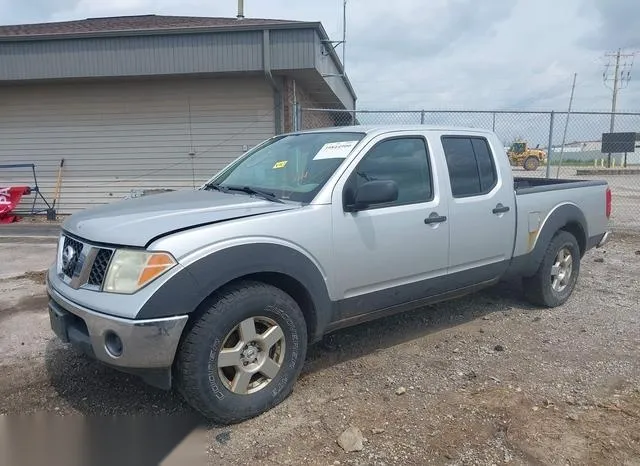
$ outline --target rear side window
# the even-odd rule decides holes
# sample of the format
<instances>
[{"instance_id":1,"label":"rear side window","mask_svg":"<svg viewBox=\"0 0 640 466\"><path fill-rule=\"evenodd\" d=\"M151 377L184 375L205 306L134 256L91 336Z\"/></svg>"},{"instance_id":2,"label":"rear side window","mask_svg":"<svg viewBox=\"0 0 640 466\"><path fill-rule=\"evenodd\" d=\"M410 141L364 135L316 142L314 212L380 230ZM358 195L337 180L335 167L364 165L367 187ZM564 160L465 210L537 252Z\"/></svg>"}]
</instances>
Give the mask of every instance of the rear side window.
<instances>
[{"instance_id":1,"label":"rear side window","mask_svg":"<svg viewBox=\"0 0 640 466\"><path fill-rule=\"evenodd\" d=\"M480 179L481 190L485 193L490 191L495 185L497 180L493 157L486 139L480 138L472 138L472 144L477 162Z\"/></svg>"},{"instance_id":2,"label":"rear side window","mask_svg":"<svg viewBox=\"0 0 640 466\"><path fill-rule=\"evenodd\" d=\"M487 140L479 137L455 136L443 136L442 142L447 163L453 196L457 198L474 196L488 193L495 185L497 181L497 176L494 161Z\"/></svg>"}]
</instances>

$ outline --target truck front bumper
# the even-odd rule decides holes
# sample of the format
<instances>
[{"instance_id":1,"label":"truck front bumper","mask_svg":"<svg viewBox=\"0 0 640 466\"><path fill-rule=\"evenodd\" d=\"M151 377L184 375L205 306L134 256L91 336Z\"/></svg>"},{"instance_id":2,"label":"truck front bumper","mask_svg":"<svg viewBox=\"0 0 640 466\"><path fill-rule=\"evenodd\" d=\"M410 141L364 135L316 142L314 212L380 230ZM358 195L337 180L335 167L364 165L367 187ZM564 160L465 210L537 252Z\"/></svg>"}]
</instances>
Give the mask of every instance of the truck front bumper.
<instances>
[{"instance_id":1,"label":"truck front bumper","mask_svg":"<svg viewBox=\"0 0 640 466\"><path fill-rule=\"evenodd\" d=\"M49 298L49 311L52 330L64 342L70 343L92 357L116 368L143 376L149 383L168 389L166 381L153 382L154 376L145 377L150 374L164 374L170 376L169 370L172 365L182 332L188 319L187 315L154 319L135 320L116 317L90 310L75 303L52 286L51 282L47 279L47 291ZM159 380L167 378L162 376Z\"/></svg>"}]
</instances>

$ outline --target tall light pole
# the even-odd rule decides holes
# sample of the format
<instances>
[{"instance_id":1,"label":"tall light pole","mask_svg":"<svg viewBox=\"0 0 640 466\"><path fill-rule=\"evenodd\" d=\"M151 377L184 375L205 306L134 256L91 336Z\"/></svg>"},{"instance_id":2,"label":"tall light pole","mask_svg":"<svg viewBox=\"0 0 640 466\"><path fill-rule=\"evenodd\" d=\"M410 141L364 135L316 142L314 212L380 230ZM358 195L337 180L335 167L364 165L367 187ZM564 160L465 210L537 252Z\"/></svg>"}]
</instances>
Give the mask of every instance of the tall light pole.
<instances>
[{"instance_id":1,"label":"tall light pole","mask_svg":"<svg viewBox=\"0 0 640 466\"><path fill-rule=\"evenodd\" d=\"M566 141L566 137L568 128L569 120L571 113L574 95L575 87L576 85L577 73L574 73L569 103L568 110L565 122L565 125L562 142L561 146L560 157L557 170L556 178L559 178L560 171L563 159L564 147Z\"/></svg>"}]
</instances>

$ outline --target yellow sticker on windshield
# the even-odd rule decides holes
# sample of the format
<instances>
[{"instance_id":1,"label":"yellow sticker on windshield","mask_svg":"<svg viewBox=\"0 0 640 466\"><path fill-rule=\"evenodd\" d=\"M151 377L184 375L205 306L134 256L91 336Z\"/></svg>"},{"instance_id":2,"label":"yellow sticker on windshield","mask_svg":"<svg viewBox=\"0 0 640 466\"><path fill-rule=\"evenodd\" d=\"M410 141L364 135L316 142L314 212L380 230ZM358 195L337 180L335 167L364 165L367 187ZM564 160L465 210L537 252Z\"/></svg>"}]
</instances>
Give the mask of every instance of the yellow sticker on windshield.
<instances>
[{"instance_id":1,"label":"yellow sticker on windshield","mask_svg":"<svg viewBox=\"0 0 640 466\"><path fill-rule=\"evenodd\" d=\"M274 166L273 165L273 169L280 169L285 167L288 161L284 160L285 161L280 161L276 162Z\"/></svg>"}]
</instances>

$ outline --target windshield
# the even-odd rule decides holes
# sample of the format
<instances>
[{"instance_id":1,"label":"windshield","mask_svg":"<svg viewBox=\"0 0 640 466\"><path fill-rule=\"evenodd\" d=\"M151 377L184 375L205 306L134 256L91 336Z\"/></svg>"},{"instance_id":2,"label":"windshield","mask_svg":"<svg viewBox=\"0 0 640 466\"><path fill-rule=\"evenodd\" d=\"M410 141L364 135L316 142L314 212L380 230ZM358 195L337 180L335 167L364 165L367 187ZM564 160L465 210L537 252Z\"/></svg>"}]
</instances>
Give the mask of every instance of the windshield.
<instances>
[{"instance_id":1,"label":"windshield","mask_svg":"<svg viewBox=\"0 0 640 466\"><path fill-rule=\"evenodd\" d=\"M524 147L525 147L524 143L513 143L511 150L514 152L524 152Z\"/></svg>"},{"instance_id":2,"label":"windshield","mask_svg":"<svg viewBox=\"0 0 640 466\"><path fill-rule=\"evenodd\" d=\"M319 132L287 135L275 138L260 146L242 157L205 185L205 189L215 186L219 188L242 188L261 191L277 198L305 203L310 202L348 155L356 144L364 137L364 133L338 132Z\"/></svg>"}]
</instances>

